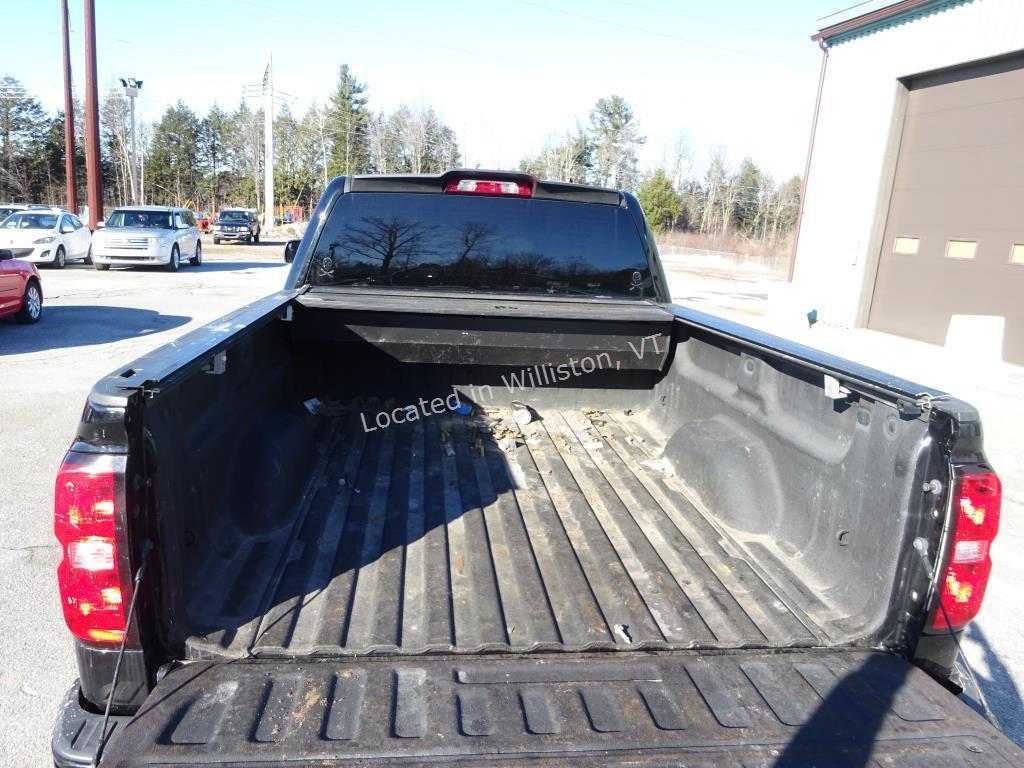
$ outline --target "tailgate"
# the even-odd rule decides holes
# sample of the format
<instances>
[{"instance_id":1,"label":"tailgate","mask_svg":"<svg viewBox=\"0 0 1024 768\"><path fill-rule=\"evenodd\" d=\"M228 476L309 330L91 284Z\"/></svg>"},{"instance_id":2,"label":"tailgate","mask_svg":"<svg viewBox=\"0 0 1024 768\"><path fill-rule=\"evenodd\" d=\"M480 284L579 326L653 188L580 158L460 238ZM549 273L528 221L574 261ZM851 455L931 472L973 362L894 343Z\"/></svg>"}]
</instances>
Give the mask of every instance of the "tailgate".
<instances>
[{"instance_id":1,"label":"tailgate","mask_svg":"<svg viewBox=\"0 0 1024 768\"><path fill-rule=\"evenodd\" d=\"M214 764L363 765L385 764L542 765L758 766L762 765L1003 766L1023 764L1024 753L978 715L912 665L884 653L799 651L782 653L529 655L479 657L361 658L352 660L196 662L164 677L135 718L114 733L102 765Z\"/></svg>"}]
</instances>

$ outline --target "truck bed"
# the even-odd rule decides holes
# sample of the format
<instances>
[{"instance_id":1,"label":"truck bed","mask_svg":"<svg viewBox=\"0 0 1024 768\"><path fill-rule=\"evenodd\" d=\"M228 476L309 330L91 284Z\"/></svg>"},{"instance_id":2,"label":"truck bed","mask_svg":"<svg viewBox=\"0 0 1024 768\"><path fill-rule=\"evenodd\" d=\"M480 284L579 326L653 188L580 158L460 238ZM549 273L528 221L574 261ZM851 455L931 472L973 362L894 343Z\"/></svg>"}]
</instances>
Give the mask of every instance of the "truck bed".
<instances>
[{"instance_id":1,"label":"truck bed","mask_svg":"<svg viewBox=\"0 0 1024 768\"><path fill-rule=\"evenodd\" d=\"M757 567L746 543L736 541L700 513L679 478L657 457L661 449L639 418L623 410L551 409L518 430L507 407L463 416L448 412L375 431L364 404L322 404L323 439L299 513L290 524L249 536L227 528L211 538L219 543L200 569L188 607L190 625L203 631L186 639L187 657L339 655L769 647L823 645L824 633L811 618L824 608L800 589L793 574Z\"/></svg>"}]
</instances>

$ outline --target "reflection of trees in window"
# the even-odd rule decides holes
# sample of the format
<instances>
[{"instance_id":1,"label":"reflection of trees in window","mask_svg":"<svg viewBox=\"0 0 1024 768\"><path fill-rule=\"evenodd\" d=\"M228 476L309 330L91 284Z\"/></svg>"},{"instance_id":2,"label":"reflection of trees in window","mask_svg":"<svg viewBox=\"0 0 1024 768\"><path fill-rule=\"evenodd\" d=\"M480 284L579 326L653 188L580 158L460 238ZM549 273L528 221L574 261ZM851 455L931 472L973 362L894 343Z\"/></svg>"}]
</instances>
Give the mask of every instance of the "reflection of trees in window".
<instances>
[{"instance_id":1,"label":"reflection of trees in window","mask_svg":"<svg viewBox=\"0 0 1024 768\"><path fill-rule=\"evenodd\" d=\"M516 229L513 223L468 220L460 216L450 218L404 210L373 215L346 217L332 233L334 237L319 246L313 263L318 284L442 288L529 293L644 296L645 290L632 277L638 271L642 280L650 274L642 260L635 266L622 266L629 259L609 256L599 245L544 243L528 227Z\"/></svg>"},{"instance_id":2,"label":"reflection of trees in window","mask_svg":"<svg viewBox=\"0 0 1024 768\"><path fill-rule=\"evenodd\" d=\"M436 233L437 227L414 220L403 220L397 217L368 217L360 218L360 223L350 227L343 246L350 254L367 260L380 262L380 272L387 272L394 262L396 266L406 269L416 260L432 253L428 240Z\"/></svg>"},{"instance_id":3,"label":"reflection of trees in window","mask_svg":"<svg viewBox=\"0 0 1024 768\"><path fill-rule=\"evenodd\" d=\"M589 280L593 272L593 267L580 257L577 256L560 265L560 269L561 275L564 279L575 282L579 282Z\"/></svg>"},{"instance_id":4,"label":"reflection of trees in window","mask_svg":"<svg viewBox=\"0 0 1024 768\"><path fill-rule=\"evenodd\" d=\"M457 262L462 262L474 255L478 260L481 256L486 258L488 245L497 238L497 229L492 225L482 222L466 222L460 229L457 236L459 251Z\"/></svg>"},{"instance_id":5,"label":"reflection of trees in window","mask_svg":"<svg viewBox=\"0 0 1024 768\"><path fill-rule=\"evenodd\" d=\"M551 258L541 253L530 251L506 251L494 259L491 265L491 273L497 280L498 284L519 287L517 288L545 287L554 270L554 263Z\"/></svg>"},{"instance_id":6,"label":"reflection of trees in window","mask_svg":"<svg viewBox=\"0 0 1024 768\"><path fill-rule=\"evenodd\" d=\"M451 277L462 281L479 275L488 268L490 257L490 247L500 239L497 228L490 224L479 222L466 222L453 233L454 246L452 259L448 272Z\"/></svg>"}]
</instances>

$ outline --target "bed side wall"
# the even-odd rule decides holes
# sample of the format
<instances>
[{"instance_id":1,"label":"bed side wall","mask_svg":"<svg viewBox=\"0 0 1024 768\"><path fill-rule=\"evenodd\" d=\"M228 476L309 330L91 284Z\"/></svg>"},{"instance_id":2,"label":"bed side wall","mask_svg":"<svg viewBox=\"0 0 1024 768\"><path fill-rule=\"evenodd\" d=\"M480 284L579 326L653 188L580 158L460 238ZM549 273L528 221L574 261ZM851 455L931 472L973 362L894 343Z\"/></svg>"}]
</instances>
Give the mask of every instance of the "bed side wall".
<instances>
[{"instance_id":1,"label":"bed side wall","mask_svg":"<svg viewBox=\"0 0 1024 768\"><path fill-rule=\"evenodd\" d=\"M784 587L837 642L859 640L878 631L889 615L893 586L910 543L910 531L917 530L924 474L934 452L926 421L902 417L892 405L855 395L835 401L824 394L823 375L737 347L679 324L671 366L655 390L653 403L645 414L653 428L665 434L666 454L693 497L717 523L739 540L755 561Z\"/></svg>"}]
</instances>

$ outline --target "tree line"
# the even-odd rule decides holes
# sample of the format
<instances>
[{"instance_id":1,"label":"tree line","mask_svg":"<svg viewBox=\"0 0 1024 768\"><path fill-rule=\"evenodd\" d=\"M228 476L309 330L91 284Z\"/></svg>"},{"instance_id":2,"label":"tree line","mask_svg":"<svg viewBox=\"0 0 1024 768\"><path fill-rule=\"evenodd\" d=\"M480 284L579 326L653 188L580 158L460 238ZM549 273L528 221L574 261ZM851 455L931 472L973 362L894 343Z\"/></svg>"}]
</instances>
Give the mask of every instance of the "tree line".
<instances>
[{"instance_id":1,"label":"tree line","mask_svg":"<svg viewBox=\"0 0 1024 768\"><path fill-rule=\"evenodd\" d=\"M663 236L669 232L694 232L715 242L740 237L775 248L792 232L799 206L800 178L795 176L779 184L748 156L735 168L730 168L720 147L712 150L704 174L694 174L695 160L693 148L683 136L664 152L661 163L643 173L639 168L639 150L646 142L633 111L622 97L615 95L597 100L585 125L578 122L574 129L548 140L539 152L520 161L520 169L548 179L602 185L636 192L654 231Z\"/></svg>"},{"instance_id":2,"label":"tree line","mask_svg":"<svg viewBox=\"0 0 1024 768\"><path fill-rule=\"evenodd\" d=\"M799 177L795 176L780 184L746 156L735 170L728 167L720 150L712 151L708 168L703 177L690 177L674 182L665 168L659 168L647 175L638 190L638 197L654 230L663 237L670 232L693 232L706 237L705 242L725 243L724 248L737 248L735 240L739 238L762 245L770 251L785 245L794 227L798 211L801 182Z\"/></svg>"},{"instance_id":3,"label":"tree line","mask_svg":"<svg viewBox=\"0 0 1024 768\"><path fill-rule=\"evenodd\" d=\"M699 174L692 146L684 139L677 140L655 167L641 171L639 153L647 140L630 105L619 95L598 99L584 123L550 139L518 163L519 169L547 179L594 184L636 192L656 232L694 233L714 239L741 237L773 247L787 238L794 225L799 202L799 177L777 182L748 156L733 169L720 149L713 150ZM229 204L263 209L264 117L262 106L251 107L244 99L231 110L216 103L202 116L180 100L166 109L157 121L137 125L140 168L132 164L129 102L117 89L111 89L101 103L102 172L107 206L130 202L133 183L141 187L145 203L185 205L215 211ZM437 173L463 164L457 136L432 107L400 106L392 112L371 109L368 84L361 82L346 64L341 66L330 98L297 116L286 106L274 110L275 201L313 207L331 177L364 173ZM0 78L0 200L59 202L64 198L64 114L48 115L38 101L13 77ZM80 199L84 199L84 148L81 104L76 111Z\"/></svg>"},{"instance_id":4,"label":"tree line","mask_svg":"<svg viewBox=\"0 0 1024 768\"><path fill-rule=\"evenodd\" d=\"M101 164L105 206L129 204L133 185L141 186L143 203L181 205L214 211L231 204L263 209L264 115L263 106L251 107L244 99L231 110L216 103L202 116L181 100L167 108L156 122L137 122L138 165L132 163L130 103L112 88L100 106ZM454 130L447 126L433 108L402 105L390 113L370 110L366 84L359 81L346 65L339 68L337 86L324 104L313 103L302 115L293 114L287 104L274 111L275 200L278 204L314 207L330 177L362 173L438 173L461 164L461 155ZM64 164L64 112L48 115L37 99L12 77L0 78L0 200L60 203L65 199ZM75 108L80 200L84 200L85 176L83 111L80 102Z\"/></svg>"}]
</instances>

